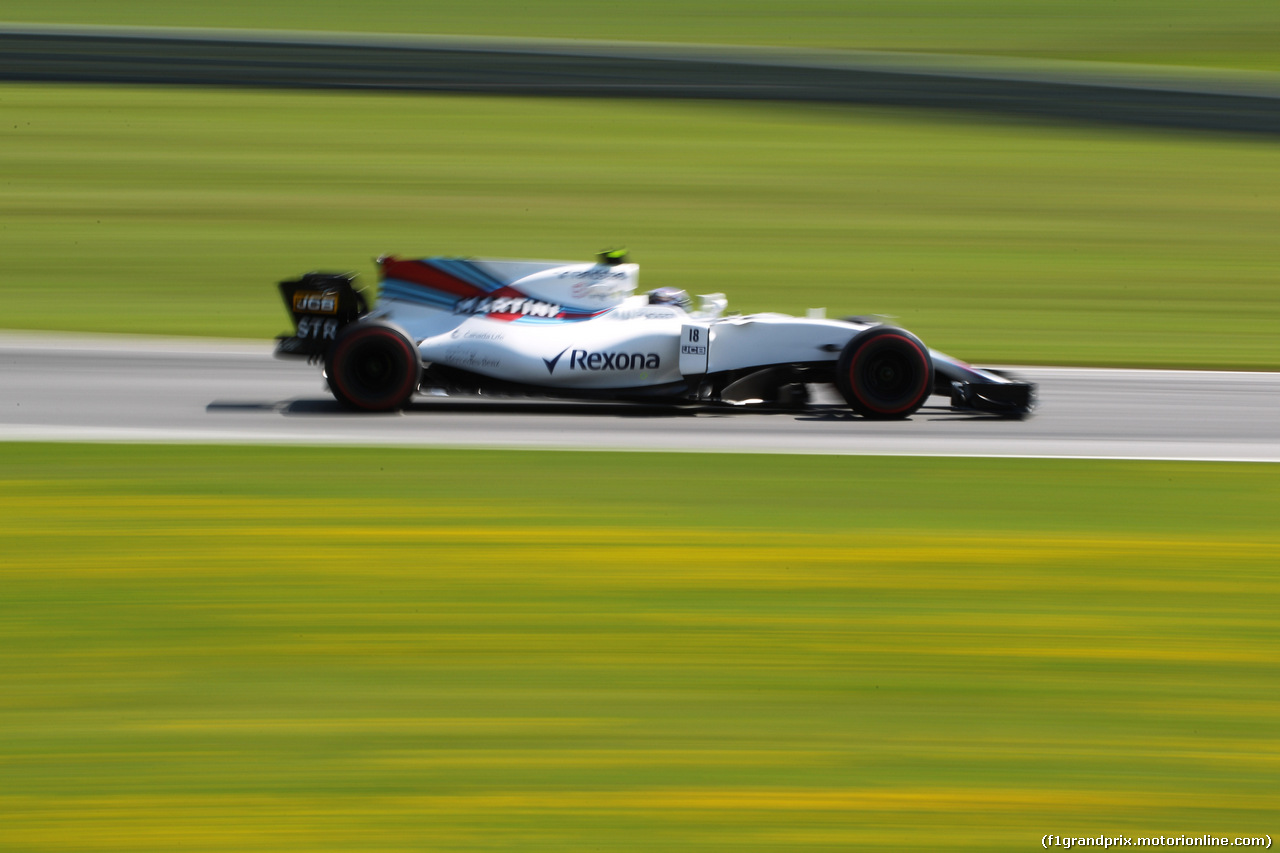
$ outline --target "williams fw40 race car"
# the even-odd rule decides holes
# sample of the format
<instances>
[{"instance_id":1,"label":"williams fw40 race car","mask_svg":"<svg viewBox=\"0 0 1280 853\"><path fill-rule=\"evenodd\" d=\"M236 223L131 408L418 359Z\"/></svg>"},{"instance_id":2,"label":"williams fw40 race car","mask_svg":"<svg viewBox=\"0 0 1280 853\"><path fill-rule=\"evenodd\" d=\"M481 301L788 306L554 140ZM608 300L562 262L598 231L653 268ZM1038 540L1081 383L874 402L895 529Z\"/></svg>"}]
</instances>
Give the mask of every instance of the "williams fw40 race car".
<instances>
[{"instance_id":1,"label":"williams fw40 race car","mask_svg":"<svg viewBox=\"0 0 1280 853\"><path fill-rule=\"evenodd\" d=\"M277 355L322 361L328 386L346 408L372 412L400 410L418 393L744 405L801 409L807 405L811 385L833 385L854 412L871 419L903 419L917 411L931 394L946 395L954 408L1021 418L1035 406L1035 385L970 366L929 348L910 332L869 318L832 319L775 314L725 315L726 299L720 294L702 296L697 307L682 289L664 288L637 295L638 269L622 252L610 252L589 263L432 258L422 260L379 257L380 282L376 307L370 310L352 275L314 272L279 284L296 332L278 337Z\"/></svg>"}]
</instances>

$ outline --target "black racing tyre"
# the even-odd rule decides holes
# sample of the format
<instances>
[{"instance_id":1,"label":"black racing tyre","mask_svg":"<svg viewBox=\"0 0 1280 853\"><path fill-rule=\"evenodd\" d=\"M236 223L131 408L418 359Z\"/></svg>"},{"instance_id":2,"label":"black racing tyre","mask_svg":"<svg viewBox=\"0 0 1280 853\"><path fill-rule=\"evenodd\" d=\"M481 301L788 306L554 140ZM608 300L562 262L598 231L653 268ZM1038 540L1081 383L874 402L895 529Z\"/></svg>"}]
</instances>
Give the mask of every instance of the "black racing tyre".
<instances>
[{"instance_id":1,"label":"black racing tyre","mask_svg":"<svg viewBox=\"0 0 1280 853\"><path fill-rule=\"evenodd\" d=\"M422 368L418 351L404 331L389 323L372 321L353 324L343 328L326 354L325 364L328 383L335 397L347 408L361 411L382 412L399 410L405 407L420 384Z\"/></svg>"},{"instance_id":2,"label":"black racing tyre","mask_svg":"<svg viewBox=\"0 0 1280 853\"><path fill-rule=\"evenodd\" d=\"M888 326L876 326L860 333L848 342L837 361L836 386L850 406L863 417L882 420L907 418L921 407L933 390L934 374L932 360L927 347L915 336L905 330Z\"/></svg>"}]
</instances>

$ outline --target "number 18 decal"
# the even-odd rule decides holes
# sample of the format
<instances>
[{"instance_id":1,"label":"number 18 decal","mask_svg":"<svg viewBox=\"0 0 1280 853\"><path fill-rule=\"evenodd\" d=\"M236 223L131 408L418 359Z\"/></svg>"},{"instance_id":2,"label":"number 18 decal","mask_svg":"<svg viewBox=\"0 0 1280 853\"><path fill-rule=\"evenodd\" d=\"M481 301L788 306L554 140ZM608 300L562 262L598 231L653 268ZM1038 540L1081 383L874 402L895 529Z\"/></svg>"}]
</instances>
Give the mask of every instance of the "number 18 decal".
<instances>
[{"instance_id":1,"label":"number 18 decal","mask_svg":"<svg viewBox=\"0 0 1280 853\"><path fill-rule=\"evenodd\" d=\"M685 325L682 331L680 353L680 368L682 373L686 375L705 373L707 369L708 359L708 349L710 330L703 327Z\"/></svg>"}]
</instances>

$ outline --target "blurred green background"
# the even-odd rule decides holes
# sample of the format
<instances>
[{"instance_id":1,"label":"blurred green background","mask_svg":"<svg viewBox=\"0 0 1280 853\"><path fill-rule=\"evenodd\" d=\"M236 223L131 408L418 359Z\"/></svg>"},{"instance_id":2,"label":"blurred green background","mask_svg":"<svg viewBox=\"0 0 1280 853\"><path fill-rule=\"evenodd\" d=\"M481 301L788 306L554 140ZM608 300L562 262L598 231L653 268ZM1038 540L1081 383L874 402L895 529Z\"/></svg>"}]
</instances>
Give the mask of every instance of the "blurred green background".
<instances>
[{"instance_id":1,"label":"blurred green background","mask_svg":"<svg viewBox=\"0 0 1280 853\"><path fill-rule=\"evenodd\" d=\"M1280 773L1278 477L1274 466L1137 463L0 444L0 850L641 850L1030 849L1042 835L1272 834ZM1271 138L1111 127L939 112L842 107L0 84L0 284L6 328L270 337L287 324L272 283L313 267L370 273L379 252L578 259L623 243L642 266L642 285L726 291L733 309L893 314L936 346L973 361L1278 368L1279 154ZM0 16L11 21L287 28L773 44L1280 70L1276 3L1016 2L580 3L10 3Z\"/></svg>"},{"instance_id":2,"label":"blurred green background","mask_svg":"<svg viewBox=\"0 0 1280 853\"><path fill-rule=\"evenodd\" d=\"M296 850L1032 850L1042 835L1258 834L1272 831L1280 788L1279 467L1222 464L342 449L0 445L0 838L0 849L29 851Z\"/></svg>"},{"instance_id":3,"label":"blurred green background","mask_svg":"<svg viewBox=\"0 0 1280 853\"><path fill-rule=\"evenodd\" d=\"M935 347L978 362L1270 368L1280 365L1280 305L1274 282L1280 263L1280 151L1270 138L1095 127L932 112L828 106L128 88L92 86L0 85L0 161L6 165L0 220L6 327L271 338L289 324L273 282L311 269L356 270L371 284L372 258L381 253L586 260L603 247L627 245L641 266L642 287L677 285L697 293L725 291L732 309L891 315Z\"/></svg>"},{"instance_id":4,"label":"blurred green background","mask_svg":"<svg viewBox=\"0 0 1280 853\"><path fill-rule=\"evenodd\" d=\"M646 0L642 3L604 4L587 0L471 0L465 4L371 0L357 4L335 0L300 3L231 0L215 3L173 3L162 0L6 0L0 19L11 21L127 25L293 29L717 43L978 54L1280 70L1280 6L1268 0L1220 0L1214 4L1184 0L1037 0L795 0L786 4L770 0Z\"/></svg>"}]
</instances>

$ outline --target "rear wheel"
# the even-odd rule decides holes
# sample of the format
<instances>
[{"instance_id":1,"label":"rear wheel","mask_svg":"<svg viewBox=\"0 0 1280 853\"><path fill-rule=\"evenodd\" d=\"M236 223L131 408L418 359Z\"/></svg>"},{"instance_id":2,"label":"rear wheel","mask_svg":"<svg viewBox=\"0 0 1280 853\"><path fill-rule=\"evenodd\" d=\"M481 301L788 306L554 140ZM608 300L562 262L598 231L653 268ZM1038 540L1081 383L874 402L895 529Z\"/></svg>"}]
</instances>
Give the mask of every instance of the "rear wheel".
<instances>
[{"instance_id":1,"label":"rear wheel","mask_svg":"<svg viewBox=\"0 0 1280 853\"><path fill-rule=\"evenodd\" d=\"M407 336L395 326L380 322L365 322L347 326L338 334L337 339L326 355L326 373L330 388L339 402L349 409L364 411L393 411L405 408L421 381L421 362L417 351Z\"/></svg>"},{"instance_id":2,"label":"rear wheel","mask_svg":"<svg viewBox=\"0 0 1280 853\"><path fill-rule=\"evenodd\" d=\"M927 347L916 337L905 330L886 326L876 326L857 335L846 345L837 362L836 385L850 406L864 417L871 419L900 419L908 417L922 406L932 391L934 378L932 360Z\"/></svg>"}]
</instances>

